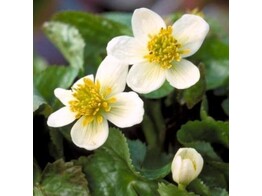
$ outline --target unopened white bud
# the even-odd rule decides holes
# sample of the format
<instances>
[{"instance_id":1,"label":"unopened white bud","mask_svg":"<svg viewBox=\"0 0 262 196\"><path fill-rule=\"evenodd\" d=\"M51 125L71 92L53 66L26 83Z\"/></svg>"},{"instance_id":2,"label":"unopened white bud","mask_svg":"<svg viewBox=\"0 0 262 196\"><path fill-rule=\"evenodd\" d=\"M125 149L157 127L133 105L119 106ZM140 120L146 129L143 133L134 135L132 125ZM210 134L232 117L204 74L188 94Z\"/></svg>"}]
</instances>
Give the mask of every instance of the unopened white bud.
<instances>
[{"instance_id":1,"label":"unopened white bud","mask_svg":"<svg viewBox=\"0 0 262 196\"><path fill-rule=\"evenodd\" d=\"M179 185L186 186L199 175L203 167L203 162L204 162L202 157L195 149L191 148L180 148L177 152L173 160L171 168L172 170L172 174L173 180L179 184Z\"/></svg>"}]
</instances>

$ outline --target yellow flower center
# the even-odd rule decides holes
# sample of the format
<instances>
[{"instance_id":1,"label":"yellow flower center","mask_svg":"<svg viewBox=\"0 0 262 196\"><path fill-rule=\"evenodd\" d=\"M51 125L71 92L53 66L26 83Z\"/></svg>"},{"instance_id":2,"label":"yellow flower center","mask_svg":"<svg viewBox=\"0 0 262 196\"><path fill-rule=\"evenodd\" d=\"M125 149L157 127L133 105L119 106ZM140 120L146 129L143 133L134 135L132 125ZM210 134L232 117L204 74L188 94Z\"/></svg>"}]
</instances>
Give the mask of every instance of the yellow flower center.
<instances>
[{"instance_id":1,"label":"yellow flower center","mask_svg":"<svg viewBox=\"0 0 262 196\"><path fill-rule=\"evenodd\" d=\"M94 120L95 120L99 123L103 122L103 118L102 114L105 112L110 112L111 108L110 104L115 102L117 100L113 97L107 99L106 97L111 93L111 88L104 88L106 89L102 94L100 90L100 85L98 81L95 84L92 80L85 78L84 79L84 83L82 84L78 84L76 88L73 89L73 95L75 99L69 102L71 111L75 112L76 114L76 118L80 118L81 116L85 116L83 123L85 125L86 125Z\"/></svg>"},{"instance_id":2,"label":"yellow flower center","mask_svg":"<svg viewBox=\"0 0 262 196\"><path fill-rule=\"evenodd\" d=\"M173 27L169 26L166 28L161 28L160 32L158 34L154 35L149 35L150 40L147 45L147 47L149 52L147 55L143 56L150 61L148 62L153 62L159 64L163 68L168 69L172 66L172 62L175 61L180 61L181 59L181 54L184 53L183 51L178 49L182 47L181 46L172 34L172 28Z\"/></svg>"}]
</instances>

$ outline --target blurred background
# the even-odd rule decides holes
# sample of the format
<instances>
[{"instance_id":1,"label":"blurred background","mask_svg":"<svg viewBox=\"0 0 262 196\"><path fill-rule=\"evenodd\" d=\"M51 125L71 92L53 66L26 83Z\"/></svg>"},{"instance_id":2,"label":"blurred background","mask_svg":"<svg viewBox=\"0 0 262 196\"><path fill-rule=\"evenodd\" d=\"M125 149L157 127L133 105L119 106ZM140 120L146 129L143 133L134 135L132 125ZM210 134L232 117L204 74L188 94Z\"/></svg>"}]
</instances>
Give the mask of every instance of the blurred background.
<instances>
[{"instance_id":1,"label":"blurred background","mask_svg":"<svg viewBox=\"0 0 262 196\"><path fill-rule=\"evenodd\" d=\"M145 7L150 9L154 11L163 16L173 13L177 11L188 12L192 9L197 8L201 11L207 16L217 21L217 23L221 26L221 30L228 34L229 16L229 9L228 0L221 0L217 1L213 0L109 0L54 0L50 1L40 0L34 0L33 3L33 14L34 19L33 26L34 32L33 43L34 53L42 57L46 60L48 64L66 64L66 62L61 54L43 33L42 26L45 21L49 21L54 13L65 10L77 10L86 12L97 13L102 13L115 11L120 12L127 12L132 13L136 8Z\"/></svg>"}]
</instances>

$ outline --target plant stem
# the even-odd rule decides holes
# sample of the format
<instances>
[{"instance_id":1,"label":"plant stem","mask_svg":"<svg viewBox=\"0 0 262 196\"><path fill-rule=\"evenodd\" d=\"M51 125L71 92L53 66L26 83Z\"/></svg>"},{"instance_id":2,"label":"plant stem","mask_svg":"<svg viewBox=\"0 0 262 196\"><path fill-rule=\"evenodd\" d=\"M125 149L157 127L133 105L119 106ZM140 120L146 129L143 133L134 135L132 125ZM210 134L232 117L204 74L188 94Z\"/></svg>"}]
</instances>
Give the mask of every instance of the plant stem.
<instances>
[{"instance_id":1,"label":"plant stem","mask_svg":"<svg viewBox=\"0 0 262 196\"><path fill-rule=\"evenodd\" d=\"M162 149L166 134L166 128L163 116L162 115L161 106L161 102L159 101L148 101L147 103L149 107L148 106L148 110L150 117L151 117L153 122L155 126L155 128L157 132L159 144L159 148Z\"/></svg>"},{"instance_id":2,"label":"plant stem","mask_svg":"<svg viewBox=\"0 0 262 196\"><path fill-rule=\"evenodd\" d=\"M144 119L142 123L142 126L145 138L147 142L149 150L150 149L152 149L157 147L159 142L158 141L158 140L155 128L154 127L153 123L147 114L145 114L144 117Z\"/></svg>"},{"instance_id":3,"label":"plant stem","mask_svg":"<svg viewBox=\"0 0 262 196\"><path fill-rule=\"evenodd\" d=\"M182 184L178 184L178 189L182 190L186 190L186 186L185 186Z\"/></svg>"}]
</instances>

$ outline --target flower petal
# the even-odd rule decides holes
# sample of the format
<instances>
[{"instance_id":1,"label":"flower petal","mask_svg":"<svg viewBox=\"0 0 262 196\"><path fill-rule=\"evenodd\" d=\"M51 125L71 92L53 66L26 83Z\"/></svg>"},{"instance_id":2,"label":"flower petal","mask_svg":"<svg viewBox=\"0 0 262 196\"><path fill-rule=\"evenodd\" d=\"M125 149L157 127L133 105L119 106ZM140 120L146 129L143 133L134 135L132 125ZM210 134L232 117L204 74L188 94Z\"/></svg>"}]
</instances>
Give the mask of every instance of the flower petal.
<instances>
[{"instance_id":1,"label":"flower petal","mask_svg":"<svg viewBox=\"0 0 262 196\"><path fill-rule=\"evenodd\" d=\"M107 56L102 62L99 67L97 71L96 77L96 81L99 81L101 88L101 92L106 92L109 88L111 92L109 95L113 95L120 92L124 91L126 84L126 79L128 71L128 65L122 62L111 56Z\"/></svg>"},{"instance_id":2,"label":"flower petal","mask_svg":"<svg viewBox=\"0 0 262 196\"><path fill-rule=\"evenodd\" d=\"M54 91L55 96L66 106L70 105L69 104L69 101L73 100L74 98L72 94L72 91L71 90L67 90L60 88L56 88Z\"/></svg>"},{"instance_id":3,"label":"flower petal","mask_svg":"<svg viewBox=\"0 0 262 196\"><path fill-rule=\"evenodd\" d=\"M110 55L111 55L120 60L128 64L132 64L143 61L145 56L147 52L146 44L144 45L136 39L132 37L126 36L119 36L114 38L108 43L107 48L107 54Z\"/></svg>"},{"instance_id":4,"label":"flower petal","mask_svg":"<svg viewBox=\"0 0 262 196\"><path fill-rule=\"evenodd\" d=\"M192 180L196 178L194 167L192 161L189 159L186 159L182 160L182 165L180 169L179 179L179 183L181 183L185 185L188 185Z\"/></svg>"},{"instance_id":5,"label":"flower petal","mask_svg":"<svg viewBox=\"0 0 262 196\"><path fill-rule=\"evenodd\" d=\"M111 109L109 113L106 113L106 118L110 121L117 126L121 128L133 126L133 125L138 124L142 122L144 113L143 102L136 93L132 92L125 92L119 94L115 96L116 100L116 102L115 103L111 105Z\"/></svg>"},{"instance_id":6,"label":"flower petal","mask_svg":"<svg viewBox=\"0 0 262 196\"><path fill-rule=\"evenodd\" d=\"M144 8L140 8L135 10L132 17L132 26L134 37L139 39L142 41L147 41L149 37L147 36L150 35L158 34L161 28L166 28L166 25L163 19L156 13L148 9Z\"/></svg>"},{"instance_id":7,"label":"flower petal","mask_svg":"<svg viewBox=\"0 0 262 196\"><path fill-rule=\"evenodd\" d=\"M96 122L98 121L94 120L92 122L87 125L83 125L83 120L84 122L85 117L81 117L74 125L71 130L71 135L73 143L79 147L84 148L88 150L92 150L96 149L102 145L103 145L106 140L108 136L109 131L108 124L107 120L103 120L100 124Z\"/></svg>"},{"instance_id":8,"label":"flower petal","mask_svg":"<svg viewBox=\"0 0 262 196\"><path fill-rule=\"evenodd\" d=\"M84 78L87 78L93 81L94 81L94 77L91 73L91 75L86 75L88 76L83 77L78 80L73 84L72 88L76 88L79 84L84 84Z\"/></svg>"},{"instance_id":9,"label":"flower petal","mask_svg":"<svg viewBox=\"0 0 262 196\"><path fill-rule=\"evenodd\" d=\"M181 56L183 57L187 57L192 55L199 49L203 42L209 30L209 26L207 22L202 18L200 16L188 14L185 14L178 20L173 24L173 34L174 36L182 46L180 50L187 50L189 51Z\"/></svg>"},{"instance_id":10,"label":"flower petal","mask_svg":"<svg viewBox=\"0 0 262 196\"><path fill-rule=\"evenodd\" d=\"M180 172L182 165L182 160L181 156L178 156L176 155L173 160L171 165L172 177L175 182L179 183L180 181L179 182L180 178Z\"/></svg>"},{"instance_id":11,"label":"flower petal","mask_svg":"<svg viewBox=\"0 0 262 196\"><path fill-rule=\"evenodd\" d=\"M192 63L191 62L184 59L180 59L182 60L179 62L174 62L172 67L166 72L166 77L169 83L174 87L178 89L183 89L188 88L195 84L199 80L200 76L200 73L198 68Z\"/></svg>"},{"instance_id":12,"label":"flower petal","mask_svg":"<svg viewBox=\"0 0 262 196\"><path fill-rule=\"evenodd\" d=\"M47 122L48 126L53 127L61 127L69 124L73 122L76 118L75 119L76 115L68 108L70 107L64 107L51 114L48 118Z\"/></svg>"},{"instance_id":13,"label":"flower petal","mask_svg":"<svg viewBox=\"0 0 262 196\"><path fill-rule=\"evenodd\" d=\"M192 148L191 152L192 151L191 153L190 151L191 155L189 156L193 157L191 159L193 160L196 168L195 167L195 172L196 176L198 176L202 170L204 162L204 161L200 153L199 153L194 149Z\"/></svg>"},{"instance_id":14,"label":"flower petal","mask_svg":"<svg viewBox=\"0 0 262 196\"><path fill-rule=\"evenodd\" d=\"M139 93L147 94L161 87L165 80L165 71L164 69L160 67L160 65L152 63L144 62L145 63L141 63L133 65L130 70L127 77L127 83L130 88Z\"/></svg>"}]
</instances>

